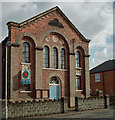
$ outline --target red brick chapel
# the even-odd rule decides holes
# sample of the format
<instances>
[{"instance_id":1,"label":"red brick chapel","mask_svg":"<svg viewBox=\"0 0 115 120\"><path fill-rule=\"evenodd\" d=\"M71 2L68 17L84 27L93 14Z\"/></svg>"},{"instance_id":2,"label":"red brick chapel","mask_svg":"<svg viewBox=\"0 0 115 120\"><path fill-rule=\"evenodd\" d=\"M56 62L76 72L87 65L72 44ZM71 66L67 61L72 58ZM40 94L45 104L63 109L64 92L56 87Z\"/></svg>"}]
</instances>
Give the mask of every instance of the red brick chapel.
<instances>
[{"instance_id":1,"label":"red brick chapel","mask_svg":"<svg viewBox=\"0 0 115 120\"><path fill-rule=\"evenodd\" d=\"M3 71L2 76L3 80L2 84L5 86L5 46L7 41L11 41L12 45L8 49L8 98L17 100L18 99L60 99L63 97L68 97L70 107L74 106L75 96L83 97L88 97L90 94L89 68L89 44L90 40L86 39L71 22L60 9L61 8L57 7L57 6L25 21L20 23L12 22L11 21L7 23L9 34L2 43L3 54L2 59L2 66ZM27 81L24 83L24 79L28 77ZM5 87L3 88L3 98L4 94ZM25 77L23 80L23 74Z\"/></svg>"}]
</instances>

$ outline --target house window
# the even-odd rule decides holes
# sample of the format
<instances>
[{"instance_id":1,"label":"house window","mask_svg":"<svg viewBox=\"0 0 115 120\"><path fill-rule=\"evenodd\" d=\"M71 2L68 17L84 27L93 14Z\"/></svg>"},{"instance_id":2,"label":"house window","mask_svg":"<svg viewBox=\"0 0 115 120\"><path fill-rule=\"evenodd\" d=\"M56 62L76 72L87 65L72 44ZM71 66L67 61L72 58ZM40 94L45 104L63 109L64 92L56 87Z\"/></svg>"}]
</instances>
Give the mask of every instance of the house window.
<instances>
[{"instance_id":1,"label":"house window","mask_svg":"<svg viewBox=\"0 0 115 120\"><path fill-rule=\"evenodd\" d=\"M30 61L30 47L28 43L26 42L24 42L22 46L22 62L27 63L31 62Z\"/></svg>"},{"instance_id":2,"label":"house window","mask_svg":"<svg viewBox=\"0 0 115 120\"><path fill-rule=\"evenodd\" d=\"M45 46L43 50L43 67L45 68L49 68L49 47L47 46Z\"/></svg>"},{"instance_id":3,"label":"house window","mask_svg":"<svg viewBox=\"0 0 115 120\"><path fill-rule=\"evenodd\" d=\"M76 67L80 67L80 52L78 50L76 53Z\"/></svg>"},{"instance_id":4,"label":"house window","mask_svg":"<svg viewBox=\"0 0 115 120\"><path fill-rule=\"evenodd\" d=\"M76 90L81 90L81 77L80 76L76 76Z\"/></svg>"},{"instance_id":5,"label":"house window","mask_svg":"<svg viewBox=\"0 0 115 120\"><path fill-rule=\"evenodd\" d=\"M61 50L61 69L65 69L65 49L63 47Z\"/></svg>"},{"instance_id":6,"label":"house window","mask_svg":"<svg viewBox=\"0 0 115 120\"><path fill-rule=\"evenodd\" d=\"M100 82L100 74L95 74L95 82Z\"/></svg>"},{"instance_id":7,"label":"house window","mask_svg":"<svg viewBox=\"0 0 115 120\"><path fill-rule=\"evenodd\" d=\"M53 50L53 55L52 53L53 57L52 55L53 63L53 68L57 69L58 67L58 51L56 47L54 47Z\"/></svg>"}]
</instances>

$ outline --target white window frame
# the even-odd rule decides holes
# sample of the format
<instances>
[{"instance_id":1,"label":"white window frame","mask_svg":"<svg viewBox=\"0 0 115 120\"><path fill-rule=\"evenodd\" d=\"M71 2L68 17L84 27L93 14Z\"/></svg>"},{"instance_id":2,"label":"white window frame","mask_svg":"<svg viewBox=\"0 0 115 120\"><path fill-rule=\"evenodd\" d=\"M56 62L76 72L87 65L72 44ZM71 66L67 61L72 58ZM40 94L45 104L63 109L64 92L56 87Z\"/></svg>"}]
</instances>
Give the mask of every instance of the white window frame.
<instances>
[{"instance_id":1,"label":"white window frame","mask_svg":"<svg viewBox=\"0 0 115 120\"><path fill-rule=\"evenodd\" d=\"M100 74L98 73L99 74L95 74L95 82L100 82Z\"/></svg>"},{"instance_id":2,"label":"white window frame","mask_svg":"<svg viewBox=\"0 0 115 120\"><path fill-rule=\"evenodd\" d=\"M76 75L76 91L81 91L81 76ZM79 84L80 86L79 87L80 87L80 89L78 89L78 80L79 80ZM78 78L79 78L79 79Z\"/></svg>"}]
</instances>

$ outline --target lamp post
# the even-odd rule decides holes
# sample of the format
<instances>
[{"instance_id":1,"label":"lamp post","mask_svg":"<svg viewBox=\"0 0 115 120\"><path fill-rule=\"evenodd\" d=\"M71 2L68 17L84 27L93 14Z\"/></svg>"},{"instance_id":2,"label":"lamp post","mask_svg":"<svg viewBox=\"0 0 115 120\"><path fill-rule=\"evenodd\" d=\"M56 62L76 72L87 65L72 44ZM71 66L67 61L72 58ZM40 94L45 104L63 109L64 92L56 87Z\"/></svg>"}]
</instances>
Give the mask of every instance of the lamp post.
<instances>
[{"instance_id":1,"label":"lamp post","mask_svg":"<svg viewBox=\"0 0 115 120\"><path fill-rule=\"evenodd\" d=\"M7 111L7 60L8 48L9 47L13 44L11 43L13 42L9 41L6 43L6 75L5 88L5 105L6 109L5 112L5 116L6 120L7 120L8 116Z\"/></svg>"}]
</instances>

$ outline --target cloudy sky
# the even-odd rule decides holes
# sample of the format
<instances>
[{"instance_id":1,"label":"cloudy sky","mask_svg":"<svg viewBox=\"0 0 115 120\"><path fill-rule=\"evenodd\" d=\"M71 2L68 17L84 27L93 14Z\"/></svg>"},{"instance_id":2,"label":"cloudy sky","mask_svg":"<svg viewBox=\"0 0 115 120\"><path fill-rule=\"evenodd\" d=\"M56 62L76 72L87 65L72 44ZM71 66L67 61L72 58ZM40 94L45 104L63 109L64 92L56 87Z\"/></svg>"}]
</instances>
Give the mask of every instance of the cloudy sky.
<instances>
[{"instance_id":1,"label":"cloudy sky","mask_svg":"<svg viewBox=\"0 0 115 120\"><path fill-rule=\"evenodd\" d=\"M21 22L28 19L53 7L57 6L61 7L60 8L70 20L76 27L87 39L91 39L90 46L89 44L90 56L90 69L107 60L112 59L113 59L113 11L113 0L99 0L101 2L98 2L98 0L73 0L65 0L58 0L58 3L54 0L38 0L20 0L20 2L16 2L17 0L14 3L13 0L2 0L0 3L0 43L8 34L8 30L6 24L8 21L12 21L20 23Z\"/></svg>"}]
</instances>

